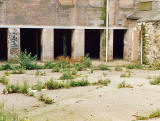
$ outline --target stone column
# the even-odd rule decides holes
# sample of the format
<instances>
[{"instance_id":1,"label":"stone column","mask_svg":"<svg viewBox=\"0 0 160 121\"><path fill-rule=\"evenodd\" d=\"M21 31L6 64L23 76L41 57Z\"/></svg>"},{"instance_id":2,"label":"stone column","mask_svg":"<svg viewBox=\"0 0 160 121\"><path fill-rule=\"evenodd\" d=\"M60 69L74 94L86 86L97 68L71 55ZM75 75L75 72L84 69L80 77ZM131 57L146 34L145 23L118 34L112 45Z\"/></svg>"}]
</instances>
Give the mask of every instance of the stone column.
<instances>
[{"instance_id":1,"label":"stone column","mask_svg":"<svg viewBox=\"0 0 160 121\"><path fill-rule=\"evenodd\" d=\"M42 47L41 60L44 61L50 61L54 60L54 29L44 29L42 30L41 43Z\"/></svg>"},{"instance_id":2,"label":"stone column","mask_svg":"<svg viewBox=\"0 0 160 121\"><path fill-rule=\"evenodd\" d=\"M108 48L108 61L112 61L113 59L113 46L114 34L114 30L112 29L113 30L109 30L109 35Z\"/></svg>"},{"instance_id":3,"label":"stone column","mask_svg":"<svg viewBox=\"0 0 160 121\"><path fill-rule=\"evenodd\" d=\"M15 60L14 56L15 58L15 56L20 54L20 29L18 28L9 28L8 31L8 60Z\"/></svg>"},{"instance_id":4,"label":"stone column","mask_svg":"<svg viewBox=\"0 0 160 121\"><path fill-rule=\"evenodd\" d=\"M100 30L100 60L105 61L106 59L106 39L105 41L106 35L105 30Z\"/></svg>"},{"instance_id":5,"label":"stone column","mask_svg":"<svg viewBox=\"0 0 160 121\"><path fill-rule=\"evenodd\" d=\"M81 57L84 57L85 49L85 30L83 29L75 29L74 31L73 29L72 38L72 58L78 60L80 60Z\"/></svg>"}]
</instances>

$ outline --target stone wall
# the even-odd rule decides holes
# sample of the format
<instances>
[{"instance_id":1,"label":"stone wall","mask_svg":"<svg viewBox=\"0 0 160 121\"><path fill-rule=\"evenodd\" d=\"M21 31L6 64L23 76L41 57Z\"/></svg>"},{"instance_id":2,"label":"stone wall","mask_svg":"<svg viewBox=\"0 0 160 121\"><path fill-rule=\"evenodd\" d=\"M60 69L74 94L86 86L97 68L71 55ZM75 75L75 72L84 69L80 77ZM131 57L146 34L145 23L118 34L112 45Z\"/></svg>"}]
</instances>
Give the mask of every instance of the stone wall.
<instances>
[{"instance_id":1,"label":"stone wall","mask_svg":"<svg viewBox=\"0 0 160 121\"><path fill-rule=\"evenodd\" d=\"M146 51L145 52L146 61L151 64L157 62L159 62L160 60L160 22L147 22L145 23L139 23L139 30L141 30L141 25L143 24L145 28L145 39L144 39L146 44L145 45L145 49L142 51Z\"/></svg>"},{"instance_id":2,"label":"stone wall","mask_svg":"<svg viewBox=\"0 0 160 121\"><path fill-rule=\"evenodd\" d=\"M78 0L74 0L74 5L61 5L58 0L1 0L0 5L0 24L3 25L42 25L63 26L103 26L105 22L101 19L103 3L103 0Z\"/></svg>"}]
</instances>

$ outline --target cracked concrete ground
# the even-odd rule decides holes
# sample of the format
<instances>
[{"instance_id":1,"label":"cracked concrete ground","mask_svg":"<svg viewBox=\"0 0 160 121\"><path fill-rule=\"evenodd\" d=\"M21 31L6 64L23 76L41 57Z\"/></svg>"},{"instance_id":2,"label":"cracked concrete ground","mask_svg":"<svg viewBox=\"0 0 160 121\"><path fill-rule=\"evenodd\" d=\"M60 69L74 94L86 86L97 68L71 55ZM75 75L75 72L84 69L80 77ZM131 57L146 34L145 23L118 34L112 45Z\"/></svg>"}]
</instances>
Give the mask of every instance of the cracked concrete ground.
<instances>
[{"instance_id":1,"label":"cracked concrete ground","mask_svg":"<svg viewBox=\"0 0 160 121\"><path fill-rule=\"evenodd\" d=\"M38 101L38 99L20 94L10 94L6 95L0 94L0 101L4 102L7 108L16 110L24 114L29 117L35 121L44 121L47 119L50 121L131 121L135 120L135 115L147 115L156 110L160 108L160 90L159 86L153 86L149 84L150 79L148 79L149 76L153 78L160 75L160 71L146 70L131 70L131 77L127 78L121 78L120 75L126 71L123 67L123 71L115 71L113 66L111 71L100 71L96 70L91 75L89 71L78 72L82 75L76 79L77 80L84 77L88 77L89 82L95 82L99 79L110 79L112 83L107 86L101 87L95 86L79 87L67 89L49 90L51 91L45 90L41 92L45 94L51 98L54 99L55 103L51 105L46 105ZM30 85L36 84L37 80L45 82L47 80L52 77L58 80L61 75L60 73L52 73L51 70L41 70L42 72L46 72L46 76L35 76L35 71L26 71L26 74L20 75L15 75L13 74L8 77L12 84L17 82L21 83L26 79ZM122 82L123 80L134 88L125 88L119 89L118 84ZM6 86L0 85L0 92ZM160 119L151 119L154 121L159 121ZM1 76L4 72L0 72ZM37 96L39 93L37 91Z\"/></svg>"}]
</instances>

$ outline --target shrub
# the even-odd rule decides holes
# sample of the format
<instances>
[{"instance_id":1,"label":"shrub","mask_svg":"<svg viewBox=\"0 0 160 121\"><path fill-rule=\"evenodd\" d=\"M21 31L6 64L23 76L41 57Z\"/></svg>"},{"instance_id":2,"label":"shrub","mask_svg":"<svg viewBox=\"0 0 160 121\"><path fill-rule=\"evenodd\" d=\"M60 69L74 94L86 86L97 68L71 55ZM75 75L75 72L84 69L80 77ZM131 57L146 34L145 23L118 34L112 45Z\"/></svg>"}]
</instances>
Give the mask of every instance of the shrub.
<instances>
[{"instance_id":1,"label":"shrub","mask_svg":"<svg viewBox=\"0 0 160 121\"><path fill-rule=\"evenodd\" d=\"M157 77L152 81L150 81L150 84L153 85L159 85L160 83L160 76L158 77Z\"/></svg>"},{"instance_id":2,"label":"shrub","mask_svg":"<svg viewBox=\"0 0 160 121\"><path fill-rule=\"evenodd\" d=\"M128 69L143 69L143 65L139 64L130 64L125 66L127 70Z\"/></svg>"},{"instance_id":3,"label":"shrub","mask_svg":"<svg viewBox=\"0 0 160 121\"><path fill-rule=\"evenodd\" d=\"M26 49L23 53L22 51L18 57L17 55L17 60L22 68L24 68L29 70L34 69L36 68L36 64L35 61L37 60L37 56L32 57L31 53L27 53Z\"/></svg>"}]
</instances>

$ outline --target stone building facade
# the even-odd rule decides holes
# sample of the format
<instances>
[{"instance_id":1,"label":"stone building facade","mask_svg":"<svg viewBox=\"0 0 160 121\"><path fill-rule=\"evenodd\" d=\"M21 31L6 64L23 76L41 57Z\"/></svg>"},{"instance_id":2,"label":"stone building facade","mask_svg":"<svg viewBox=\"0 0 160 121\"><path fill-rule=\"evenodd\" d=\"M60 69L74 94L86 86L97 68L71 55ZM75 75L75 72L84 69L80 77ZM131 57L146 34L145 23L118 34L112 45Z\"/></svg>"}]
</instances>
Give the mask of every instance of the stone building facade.
<instances>
[{"instance_id":1,"label":"stone building facade","mask_svg":"<svg viewBox=\"0 0 160 121\"><path fill-rule=\"evenodd\" d=\"M39 60L45 61L52 60L59 56L68 56L77 59L89 54L91 58L105 60L106 51L105 28L106 30L105 21L102 17L104 13L104 0L26 0L1 0L0 3L0 59L13 59L15 54L16 56L21 51L26 50L34 55L38 55ZM109 32L108 49L107 53L109 62L115 59L122 59L130 61L138 61L139 57L140 48L139 41L139 33L137 21L141 18L141 14L145 13L145 9L154 10L150 8L159 9L159 4L158 0L152 0L152 5L150 2L151 0L109 0ZM144 10L140 10L141 6ZM146 2L148 4L143 6Z\"/></svg>"}]
</instances>

